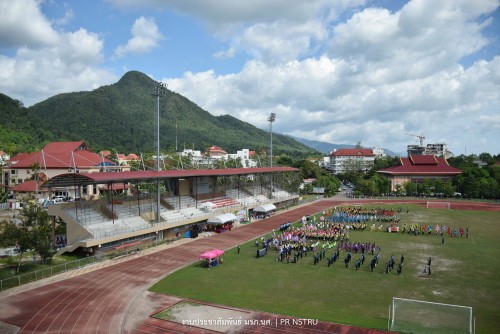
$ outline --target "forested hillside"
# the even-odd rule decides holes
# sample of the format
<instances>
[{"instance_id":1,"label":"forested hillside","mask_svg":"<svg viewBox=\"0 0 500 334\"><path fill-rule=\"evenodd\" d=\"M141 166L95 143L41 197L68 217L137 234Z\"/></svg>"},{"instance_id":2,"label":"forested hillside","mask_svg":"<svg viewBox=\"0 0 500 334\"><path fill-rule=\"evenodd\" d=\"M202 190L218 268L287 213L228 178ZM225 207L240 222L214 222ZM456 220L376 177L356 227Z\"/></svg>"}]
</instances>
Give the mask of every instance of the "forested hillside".
<instances>
[{"instance_id":1,"label":"forested hillside","mask_svg":"<svg viewBox=\"0 0 500 334\"><path fill-rule=\"evenodd\" d=\"M94 150L103 149L115 150L122 153L137 152L154 152L156 139L156 97L152 96L154 81L143 73L132 71L125 74L117 83L87 92L68 93L57 95L28 108L28 114L52 131L56 140L85 140ZM163 151L174 147L177 139L179 151L184 147L202 150L213 145L219 146L231 153L243 148L260 151L269 149L269 132L262 130L228 115L215 117L178 93L167 90L166 95L160 98L160 146ZM273 133L273 154L281 153L306 156L317 151L289 137Z\"/></svg>"},{"instance_id":2,"label":"forested hillside","mask_svg":"<svg viewBox=\"0 0 500 334\"><path fill-rule=\"evenodd\" d=\"M38 122L37 118L32 117L31 113L28 109L24 108L21 102L13 99L5 95L0 93L0 150L13 154L21 152L30 152L38 149L49 141L56 140L52 132L42 123Z\"/></svg>"}]
</instances>

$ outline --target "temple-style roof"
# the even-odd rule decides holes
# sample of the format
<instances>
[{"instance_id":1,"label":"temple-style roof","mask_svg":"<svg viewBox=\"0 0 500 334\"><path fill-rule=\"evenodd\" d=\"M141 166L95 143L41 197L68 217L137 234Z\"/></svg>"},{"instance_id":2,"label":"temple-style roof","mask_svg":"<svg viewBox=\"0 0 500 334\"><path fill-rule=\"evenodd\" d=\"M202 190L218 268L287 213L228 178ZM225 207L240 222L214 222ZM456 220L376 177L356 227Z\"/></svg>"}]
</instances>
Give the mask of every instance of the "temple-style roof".
<instances>
[{"instance_id":1,"label":"temple-style roof","mask_svg":"<svg viewBox=\"0 0 500 334\"><path fill-rule=\"evenodd\" d=\"M461 174L461 170L451 166L447 162L445 158L441 157L436 157L433 155L411 155L407 158L400 158L400 165L391 167L377 171L379 173L393 175L420 175L453 176Z\"/></svg>"}]
</instances>

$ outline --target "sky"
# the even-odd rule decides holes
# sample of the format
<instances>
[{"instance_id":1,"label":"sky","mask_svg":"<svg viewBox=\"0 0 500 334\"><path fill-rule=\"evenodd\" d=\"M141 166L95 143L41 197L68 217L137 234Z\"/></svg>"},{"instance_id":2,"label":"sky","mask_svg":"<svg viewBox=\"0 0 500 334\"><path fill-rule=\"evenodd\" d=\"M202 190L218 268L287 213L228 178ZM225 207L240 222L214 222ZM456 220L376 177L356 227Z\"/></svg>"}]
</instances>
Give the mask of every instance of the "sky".
<instances>
[{"instance_id":1,"label":"sky","mask_svg":"<svg viewBox=\"0 0 500 334\"><path fill-rule=\"evenodd\" d=\"M127 71L136 70L167 84L168 88L184 96L215 116L228 114L264 130L270 131L269 114L276 113L276 119L272 126L272 132L337 144L360 144L364 147L381 147L406 156L406 146L419 143L419 136L425 137L424 144L445 143L454 155L487 153L500 155L500 0L293 0L259 0L245 1L223 0L0 0L0 92L31 106L59 93L91 90L117 82Z\"/></svg>"}]
</instances>

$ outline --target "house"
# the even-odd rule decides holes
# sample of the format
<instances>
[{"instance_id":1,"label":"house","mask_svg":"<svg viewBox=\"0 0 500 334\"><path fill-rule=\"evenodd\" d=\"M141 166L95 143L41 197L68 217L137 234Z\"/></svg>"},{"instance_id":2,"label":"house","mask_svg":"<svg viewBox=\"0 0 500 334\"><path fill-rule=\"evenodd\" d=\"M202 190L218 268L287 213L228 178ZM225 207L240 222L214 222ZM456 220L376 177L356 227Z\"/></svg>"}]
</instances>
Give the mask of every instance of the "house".
<instances>
[{"instance_id":1,"label":"house","mask_svg":"<svg viewBox=\"0 0 500 334\"><path fill-rule=\"evenodd\" d=\"M5 166L8 160L10 160L10 155L5 152L0 150L0 166Z\"/></svg>"},{"instance_id":2,"label":"house","mask_svg":"<svg viewBox=\"0 0 500 334\"><path fill-rule=\"evenodd\" d=\"M205 154L207 157L219 159L223 159L227 160L227 152L221 148L217 146L211 146L206 150Z\"/></svg>"},{"instance_id":3,"label":"house","mask_svg":"<svg viewBox=\"0 0 500 334\"><path fill-rule=\"evenodd\" d=\"M130 166L130 163L134 161L137 162L141 160L140 157L133 153L132 153L128 155L122 154L118 154L117 152L116 157L117 161L120 166Z\"/></svg>"},{"instance_id":4,"label":"house","mask_svg":"<svg viewBox=\"0 0 500 334\"><path fill-rule=\"evenodd\" d=\"M257 167L257 163L255 160L251 159L251 156L255 155L255 151L252 151L248 149L237 150L236 154L229 154L228 157L232 159L239 160L240 160L242 168L252 168Z\"/></svg>"},{"instance_id":5,"label":"house","mask_svg":"<svg viewBox=\"0 0 500 334\"><path fill-rule=\"evenodd\" d=\"M439 157L432 155L410 155L406 158L400 158L400 165L391 167L376 172L388 177L391 183L391 191L396 191L398 185L402 185L407 182L422 183L427 179L441 179L445 181L450 180L457 175L461 174L461 170L454 167L450 166L444 157Z\"/></svg>"},{"instance_id":6,"label":"house","mask_svg":"<svg viewBox=\"0 0 500 334\"><path fill-rule=\"evenodd\" d=\"M326 169L328 169L333 175L342 174L354 170L366 172L374 165L375 155L372 149L362 148L343 148L338 150L334 149L330 155L329 164Z\"/></svg>"}]
</instances>

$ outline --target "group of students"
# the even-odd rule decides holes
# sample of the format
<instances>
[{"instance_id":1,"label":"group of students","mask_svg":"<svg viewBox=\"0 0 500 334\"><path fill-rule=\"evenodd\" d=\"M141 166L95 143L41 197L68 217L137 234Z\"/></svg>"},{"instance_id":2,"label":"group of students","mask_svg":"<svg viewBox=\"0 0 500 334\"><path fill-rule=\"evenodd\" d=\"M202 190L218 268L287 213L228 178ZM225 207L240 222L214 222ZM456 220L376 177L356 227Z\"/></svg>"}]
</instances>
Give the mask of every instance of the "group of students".
<instances>
[{"instance_id":1,"label":"group of students","mask_svg":"<svg viewBox=\"0 0 500 334\"><path fill-rule=\"evenodd\" d=\"M467 228L447 226L445 224L441 225L437 224L434 225L430 224L402 224L400 229L401 233L405 233L417 235L430 235L434 234L443 237L447 235L450 237L463 237L468 238L469 232L468 226Z\"/></svg>"},{"instance_id":2,"label":"group of students","mask_svg":"<svg viewBox=\"0 0 500 334\"><path fill-rule=\"evenodd\" d=\"M396 214L396 210L392 209L378 208L368 208L357 206L339 206L324 212L327 214L326 221L347 223L358 223L366 227L366 224L376 222L399 222L399 218Z\"/></svg>"},{"instance_id":3,"label":"group of students","mask_svg":"<svg viewBox=\"0 0 500 334\"><path fill-rule=\"evenodd\" d=\"M321 216L303 216L301 226L294 226L290 223L282 224L277 232L273 229L271 237L267 239L261 238L262 247L268 250L272 248L278 252L277 261L284 263L297 263L306 257L313 265L317 265L324 261L329 268L338 261L342 261L346 269L354 261L354 270L360 270L365 263L369 263L369 271L373 272L381 260L380 247L375 242L357 241L350 241L349 231L356 229L352 226L362 226L365 221L389 221L399 226L402 233L433 234L442 236L447 234L451 237L468 237L468 228L446 226L445 224L396 224L400 221L395 214L403 212L403 209L391 210L378 208L368 209L357 207L338 207L323 211ZM385 263L385 268L380 272L390 273L394 271L400 276L403 270L404 256L402 255L397 263L395 256L391 256ZM429 276L431 272L431 257L429 259L424 272ZM256 246L260 248L260 243L256 239Z\"/></svg>"}]
</instances>

